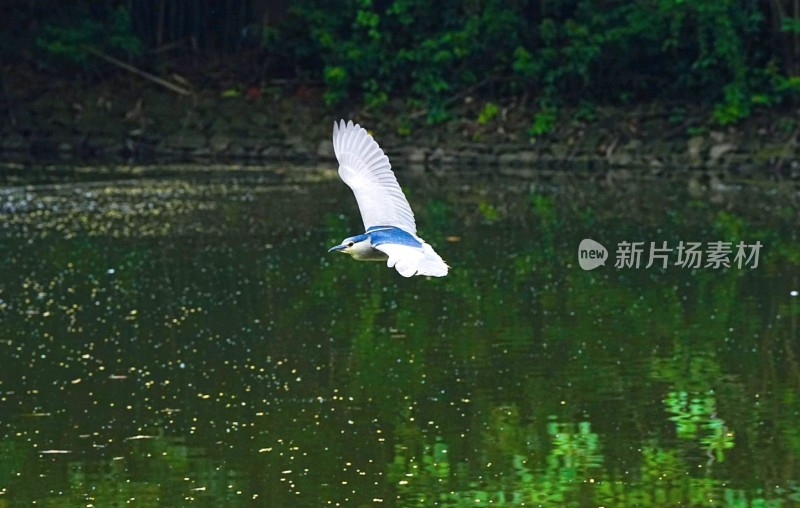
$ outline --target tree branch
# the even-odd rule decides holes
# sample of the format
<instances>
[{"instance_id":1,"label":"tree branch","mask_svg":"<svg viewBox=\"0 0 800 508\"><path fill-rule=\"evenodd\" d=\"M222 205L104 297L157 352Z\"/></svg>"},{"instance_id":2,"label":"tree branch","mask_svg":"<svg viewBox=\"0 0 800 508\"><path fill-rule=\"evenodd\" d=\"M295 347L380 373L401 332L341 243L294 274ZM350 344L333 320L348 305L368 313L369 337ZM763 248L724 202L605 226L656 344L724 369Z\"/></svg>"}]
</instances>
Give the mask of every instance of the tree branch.
<instances>
[{"instance_id":1,"label":"tree branch","mask_svg":"<svg viewBox=\"0 0 800 508\"><path fill-rule=\"evenodd\" d=\"M108 55L94 48L87 46L82 46L85 51L103 60L157 84L181 95L189 96L193 93L185 88L179 86L133 66Z\"/></svg>"}]
</instances>

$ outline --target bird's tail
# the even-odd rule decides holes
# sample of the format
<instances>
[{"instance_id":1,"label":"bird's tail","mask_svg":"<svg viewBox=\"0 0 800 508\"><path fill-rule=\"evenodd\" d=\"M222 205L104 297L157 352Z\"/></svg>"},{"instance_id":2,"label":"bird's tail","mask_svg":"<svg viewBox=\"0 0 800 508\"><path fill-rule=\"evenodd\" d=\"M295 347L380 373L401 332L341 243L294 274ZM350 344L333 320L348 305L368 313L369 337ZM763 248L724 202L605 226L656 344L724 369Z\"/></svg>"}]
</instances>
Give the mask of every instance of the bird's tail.
<instances>
[{"instance_id":1,"label":"bird's tail","mask_svg":"<svg viewBox=\"0 0 800 508\"><path fill-rule=\"evenodd\" d=\"M429 244L423 242L423 252L418 256L407 256L400 259L390 257L387 263L389 267L393 266L403 277L410 277L415 275L419 275L439 277L446 276L449 270L449 266L433 249Z\"/></svg>"}]
</instances>

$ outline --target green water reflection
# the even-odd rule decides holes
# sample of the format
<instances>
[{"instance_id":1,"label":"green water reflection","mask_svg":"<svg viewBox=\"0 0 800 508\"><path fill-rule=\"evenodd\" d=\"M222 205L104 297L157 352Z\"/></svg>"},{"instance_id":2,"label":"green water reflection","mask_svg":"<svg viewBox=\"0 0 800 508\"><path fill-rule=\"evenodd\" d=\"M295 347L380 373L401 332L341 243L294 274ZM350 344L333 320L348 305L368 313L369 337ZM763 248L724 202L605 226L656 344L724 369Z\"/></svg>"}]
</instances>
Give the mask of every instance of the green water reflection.
<instances>
[{"instance_id":1,"label":"green water reflection","mask_svg":"<svg viewBox=\"0 0 800 508\"><path fill-rule=\"evenodd\" d=\"M686 178L654 179L594 175L462 178L402 175L422 234L454 268L444 279L405 279L378 263L358 263L325 250L360 227L353 199L346 187L329 176L287 168L280 176L248 171L156 176L68 185L7 186L0 195L0 323L0 506L119 506L402 506L791 506L800 502L800 257L798 190L791 185L768 182L703 186ZM758 268L615 269L612 262L591 272L578 268L577 247L582 238L593 238L612 250L621 241L762 242Z\"/></svg>"}]
</instances>

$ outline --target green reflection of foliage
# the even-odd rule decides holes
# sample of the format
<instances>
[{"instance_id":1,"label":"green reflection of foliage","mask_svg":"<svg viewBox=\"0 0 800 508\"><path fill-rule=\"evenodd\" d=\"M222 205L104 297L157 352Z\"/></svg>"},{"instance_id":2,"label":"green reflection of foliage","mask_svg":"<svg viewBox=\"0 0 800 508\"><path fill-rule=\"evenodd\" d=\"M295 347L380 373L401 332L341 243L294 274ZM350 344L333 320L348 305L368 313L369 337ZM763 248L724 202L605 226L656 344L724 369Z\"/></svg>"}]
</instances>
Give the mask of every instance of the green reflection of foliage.
<instances>
[{"instance_id":1,"label":"green reflection of foliage","mask_svg":"<svg viewBox=\"0 0 800 508\"><path fill-rule=\"evenodd\" d=\"M727 422L718 415L718 396L714 389L724 377L717 359L711 353L700 354L688 347L678 344L674 354L670 357L658 359L653 362L653 377L670 382L671 389L667 391L663 401L664 407L670 415L668 419L674 423L677 438L684 440L696 441L709 457L719 462L723 462L725 458L724 451L733 448L735 443L734 434Z\"/></svg>"},{"instance_id":2,"label":"green reflection of foliage","mask_svg":"<svg viewBox=\"0 0 800 508\"><path fill-rule=\"evenodd\" d=\"M548 440L551 447L545 459L545 467L536 474L527 469L525 459L518 455L514 457L514 467L520 480L519 489L524 500L537 504L551 505L555 503L560 503L575 496L581 485L590 480L592 473L602 466L603 458L600 452L598 435L592 431L590 422L568 423L560 423L552 419L547 425Z\"/></svg>"},{"instance_id":3,"label":"green reflection of foliage","mask_svg":"<svg viewBox=\"0 0 800 508\"><path fill-rule=\"evenodd\" d=\"M499 219L500 215L496 207L491 203L485 199L482 199L478 204L478 210L486 222L491 223L495 222Z\"/></svg>"},{"instance_id":4,"label":"green reflection of foliage","mask_svg":"<svg viewBox=\"0 0 800 508\"><path fill-rule=\"evenodd\" d=\"M408 445L396 444L393 461L387 466L387 477L396 487L400 507L448 506L522 506L533 505L556 506L566 501L574 502L582 486L591 480L592 471L599 472L603 459L601 454L598 435L592 431L589 422L561 423L553 419L545 426L549 450L543 458L526 451L526 439L519 428L518 415L514 407L500 407L495 409L490 429L486 435L488 448L497 448L502 465L500 474L490 474L466 463L453 464L448 447L440 435L433 444L424 443L417 454ZM487 467L495 468L494 461L489 461Z\"/></svg>"},{"instance_id":5,"label":"green reflection of foliage","mask_svg":"<svg viewBox=\"0 0 800 508\"><path fill-rule=\"evenodd\" d=\"M395 455L387 470L387 477L390 482L396 485L398 495L403 501L400 506L409 507L417 506L424 507L435 505L452 497L452 492L448 491L450 476L450 462L448 454L448 446L437 437L435 444L424 444L419 456L406 454L407 448L399 444L395 446Z\"/></svg>"},{"instance_id":6,"label":"green reflection of foliage","mask_svg":"<svg viewBox=\"0 0 800 508\"><path fill-rule=\"evenodd\" d=\"M704 429L706 433L702 438L700 442L706 449L709 455L712 453L717 462L724 462L724 450L734 448L734 435L727 425L725 421L712 414L708 421L704 423Z\"/></svg>"},{"instance_id":7,"label":"green reflection of foliage","mask_svg":"<svg viewBox=\"0 0 800 508\"><path fill-rule=\"evenodd\" d=\"M726 488L724 491L724 506L727 508L777 508L785 506L781 499L770 499L764 498L762 492L758 492L755 497L743 490Z\"/></svg>"},{"instance_id":8,"label":"green reflection of foliage","mask_svg":"<svg viewBox=\"0 0 800 508\"><path fill-rule=\"evenodd\" d=\"M547 195L539 194L531 194L529 198L534 215L538 219L541 229L540 236L540 250L544 258L552 263L557 260L557 251L556 238L559 225L558 214L553 198Z\"/></svg>"},{"instance_id":9,"label":"green reflection of foliage","mask_svg":"<svg viewBox=\"0 0 800 508\"><path fill-rule=\"evenodd\" d=\"M713 225L715 230L725 241L736 242L741 240L748 241L753 241L756 239L745 238L745 232L751 229L743 218L733 213L726 211L720 211L715 218Z\"/></svg>"},{"instance_id":10,"label":"green reflection of foliage","mask_svg":"<svg viewBox=\"0 0 800 508\"><path fill-rule=\"evenodd\" d=\"M139 506L179 506L197 502L211 506L241 506L247 504L241 497L246 488L236 471L223 467L204 457L205 449L191 448L173 438L155 437L130 441L131 446L125 455L106 459L84 460L74 459L69 455L64 455L65 461L54 461L63 468L53 479L47 489L23 494L29 501L47 506L123 506L134 502ZM16 453L16 462L10 465L18 471L25 471L25 460L37 461L33 456ZM13 494L17 494L17 485L12 480L1 484ZM7 453L1 453L0 457L7 459Z\"/></svg>"},{"instance_id":11,"label":"green reflection of foliage","mask_svg":"<svg viewBox=\"0 0 800 508\"><path fill-rule=\"evenodd\" d=\"M709 420L710 415L714 413L715 409L715 402L712 396L698 397L694 396L690 397L688 393L684 391L676 392L670 391L664 401L664 404L672 415L669 419L675 423L677 434L679 438L688 439L697 438L698 429Z\"/></svg>"},{"instance_id":12,"label":"green reflection of foliage","mask_svg":"<svg viewBox=\"0 0 800 508\"><path fill-rule=\"evenodd\" d=\"M585 421L574 424L559 423L554 421L548 424L547 428L553 444L553 449L547 463L552 466L556 466L565 480L571 480L580 477L584 477L588 474L590 469L599 467L602 461L602 457L599 452L599 442L597 434L591 431L591 424Z\"/></svg>"},{"instance_id":13,"label":"green reflection of foliage","mask_svg":"<svg viewBox=\"0 0 800 508\"><path fill-rule=\"evenodd\" d=\"M14 483L15 472L22 470L26 459L26 455L21 446L17 442L7 439L0 442L0 489L6 489Z\"/></svg>"},{"instance_id":14,"label":"green reflection of foliage","mask_svg":"<svg viewBox=\"0 0 800 508\"><path fill-rule=\"evenodd\" d=\"M712 392L704 394L690 394L684 391L670 391L664 401L665 406L671 415L669 419L675 423L677 437L683 439L699 439L699 443L703 446L709 456L714 458L718 462L724 462L724 450L734 448L734 435L724 420L717 416L716 398Z\"/></svg>"},{"instance_id":15,"label":"green reflection of foliage","mask_svg":"<svg viewBox=\"0 0 800 508\"><path fill-rule=\"evenodd\" d=\"M452 217L452 205L446 201L439 199L429 199L426 204L425 210L426 214L427 224L434 226L434 232L440 233L438 236L452 229L451 221Z\"/></svg>"}]
</instances>

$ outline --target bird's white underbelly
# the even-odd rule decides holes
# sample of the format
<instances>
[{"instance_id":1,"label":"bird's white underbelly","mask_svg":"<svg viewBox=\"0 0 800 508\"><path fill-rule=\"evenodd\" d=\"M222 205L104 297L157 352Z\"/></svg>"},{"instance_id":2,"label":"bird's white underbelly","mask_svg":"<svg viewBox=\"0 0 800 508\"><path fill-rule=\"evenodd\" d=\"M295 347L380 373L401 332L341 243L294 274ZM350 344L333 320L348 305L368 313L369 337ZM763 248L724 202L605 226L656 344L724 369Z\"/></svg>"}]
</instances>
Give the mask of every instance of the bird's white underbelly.
<instances>
[{"instance_id":1,"label":"bird's white underbelly","mask_svg":"<svg viewBox=\"0 0 800 508\"><path fill-rule=\"evenodd\" d=\"M369 249L360 249L352 253L352 257L357 260L362 261L384 261L388 260L388 256L384 253L370 246Z\"/></svg>"}]
</instances>

